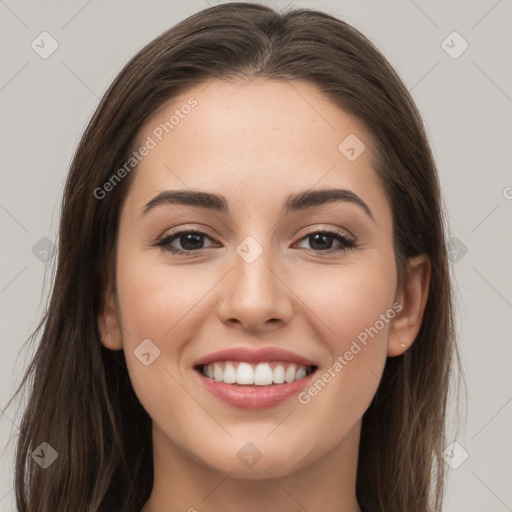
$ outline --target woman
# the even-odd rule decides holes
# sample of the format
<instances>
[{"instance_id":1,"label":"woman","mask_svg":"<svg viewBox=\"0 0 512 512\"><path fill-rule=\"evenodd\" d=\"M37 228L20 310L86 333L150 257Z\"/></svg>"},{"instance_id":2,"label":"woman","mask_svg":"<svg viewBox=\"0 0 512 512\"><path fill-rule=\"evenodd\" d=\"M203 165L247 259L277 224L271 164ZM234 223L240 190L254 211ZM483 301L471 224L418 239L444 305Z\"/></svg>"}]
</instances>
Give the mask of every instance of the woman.
<instances>
[{"instance_id":1,"label":"woman","mask_svg":"<svg viewBox=\"0 0 512 512\"><path fill-rule=\"evenodd\" d=\"M240 510L441 511L443 492L446 400L453 356L457 354L453 326L451 289L438 178L421 119L408 92L387 61L363 35L345 23L319 11L302 9L281 13L257 4L228 3L209 8L188 18L147 45L123 69L105 95L84 134L72 163L63 198L57 272L38 350L21 384L31 382L30 398L21 424L16 464L16 495L18 511L231 511Z\"/></svg>"}]
</instances>

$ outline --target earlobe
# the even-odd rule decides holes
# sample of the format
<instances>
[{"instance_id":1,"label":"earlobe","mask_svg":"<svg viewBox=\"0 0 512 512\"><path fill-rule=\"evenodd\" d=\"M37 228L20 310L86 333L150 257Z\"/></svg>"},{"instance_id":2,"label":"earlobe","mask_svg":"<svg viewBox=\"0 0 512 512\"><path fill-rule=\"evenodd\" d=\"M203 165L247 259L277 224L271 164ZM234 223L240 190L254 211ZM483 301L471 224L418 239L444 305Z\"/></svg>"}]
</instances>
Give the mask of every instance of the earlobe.
<instances>
[{"instance_id":1,"label":"earlobe","mask_svg":"<svg viewBox=\"0 0 512 512\"><path fill-rule=\"evenodd\" d=\"M113 350L119 350L123 348L121 335L121 331L118 316L115 297L115 293L110 283L105 287L100 308L100 312L98 316L98 327L102 344L107 348Z\"/></svg>"},{"instance_id":2,"label":"earlobe","mask_svg":"<svg viewBox=\"0 0 512 512\"><path fill-rule=\"evenodd\" d=\"M387 355L390 357L398 356L405 352L414 342L421 326L428 297L431 272L431 266L430 261L427 255L423 254L414 258L409 261L408 273L403 289L398 294L397 301L401 306L400 312L393 320L390 326L388 340Z\"/></svg>"}]
</instances>

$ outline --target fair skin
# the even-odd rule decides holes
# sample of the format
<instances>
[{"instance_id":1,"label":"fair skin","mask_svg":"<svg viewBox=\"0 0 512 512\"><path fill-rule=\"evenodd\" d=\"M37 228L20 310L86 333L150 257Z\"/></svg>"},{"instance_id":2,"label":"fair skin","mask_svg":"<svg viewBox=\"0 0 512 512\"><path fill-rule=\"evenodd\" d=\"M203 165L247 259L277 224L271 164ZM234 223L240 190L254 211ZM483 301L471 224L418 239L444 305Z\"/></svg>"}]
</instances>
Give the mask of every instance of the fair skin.
<instances>
[{"instance_id":1,"label":"fair skin","mask_svg":"<svg viewBox=\"0 0 512 512\"><path fill-rule=\"evenodd\" d=\"M410 347L419 331L428 293L430 265L424 256L410 262L410 274L403 290L397 287L391 208L379 178L371 166L372 148L370 135L356 119L337 108L312 85L305 83L257 79L249 81L212 81L189 90L166 104L139 132L140 144L192 96L199 102L139 163L121 212L116 263L116 293L112 282L105 290L99 326L106 347L125 352L130 377L139 400L153 421L154 488L142 512L215 511L232 512L260 510L346 512L360 512L355 485L361 421L376 392L387 358L400 355ZM398 301L402 309L376 333L308 403L300 403L297 393L276 405L250 410L222 401L203 386L194 363L204 356L226 348L280 347L314 361L317 368L309 387L343 355L363 330L374 325ZM204 191L225 196L229 212L162 202L143 215L144 206L163 190ZM290 193L333 188L350 190L368 206L371 216L360 205L347 201L333 201L284 214L283 204ZM183 235L167 245L187 253L179 256L154 244L177 228L207 233L188 244ZM367 148L352 162L337 147L349 134L356 134ZM159 357L146 367L133 352L147 338L161 351ZM236 250L248 235L259 244L263 252L249 264ZM337 230L358 243L358 247L339 250L344 244L331 234L315 243L311 233ZM243 463L238 453L248 443L261 458L251 466Z\"/></svg>"}]
</instances>

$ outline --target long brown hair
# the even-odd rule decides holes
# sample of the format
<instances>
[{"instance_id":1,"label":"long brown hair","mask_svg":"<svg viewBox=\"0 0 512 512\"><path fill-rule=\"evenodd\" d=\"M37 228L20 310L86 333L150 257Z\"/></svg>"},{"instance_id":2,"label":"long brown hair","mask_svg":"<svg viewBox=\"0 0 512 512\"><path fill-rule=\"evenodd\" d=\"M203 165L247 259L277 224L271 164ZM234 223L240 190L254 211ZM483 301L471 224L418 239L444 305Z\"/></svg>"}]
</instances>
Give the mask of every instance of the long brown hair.
<instances>
[{"instance_id":1,"label":"long brown hair","mask_svg":"<svg viewBox=\"0 0 512 512\"><path fill-rule=\"evenodd\" d=\"M15 485L17 507L20 512L90 511L138 511L149 497L153 482L151 421L135 395L129 379L123 351L107 350L101 343L97 324L101 293L109 271L115 276L114 260L120 210L135 171L115 185L115 190L98 199L93 192L107 182L129 157L141 126L169 99L206 80L262 77L278 80L304 80L314 85L339 107L360 120L371 133L376 151L374 166L382 180L392 208L394 246L400 283L406 275L408 258L427 253L432 266L429 296L420 331L413 345L401 356L388 358L377 393L363 417L357 473L357 498L363 510L428 512L441 510L445 484L443 458L448 389L455 354L460 367L454 332L453 295L446 246L446 225L435 164L420 116L403 82L378 50L358 30L328 14L308 8L278 12L266 6L247 3L226 3L198 12L156 38L127 63L106 92L83 135L73 159L66 184L62 204L57 267L50 300L44 317L30 339L40 338L36 352L14 396L24 387L31 392L21 420L16 454ZM44 441L58 452L58 460L44 471L31 458L32 451Z\"/></svg>"}]
</instances>

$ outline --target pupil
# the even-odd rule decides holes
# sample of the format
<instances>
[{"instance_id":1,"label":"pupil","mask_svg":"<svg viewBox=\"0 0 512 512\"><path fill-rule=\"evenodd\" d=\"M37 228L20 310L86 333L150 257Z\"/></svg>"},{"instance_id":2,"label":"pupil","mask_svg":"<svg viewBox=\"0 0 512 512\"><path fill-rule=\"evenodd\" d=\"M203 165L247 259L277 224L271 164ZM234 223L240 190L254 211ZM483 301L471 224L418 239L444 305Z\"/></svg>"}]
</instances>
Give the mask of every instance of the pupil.
<instances>
[{"instance_id":1,"label":"pupil","mask_svg":"<svg viewBox=\"0 0 512 512\"><path fill-rule=\"evenodd\" d=\"M191 233L192 234L181 235L180 240L182 247L189 250L200 249L202 244L202 235L195 234Z\"/></svg>"},{"instance_id":2,"label":"pupil","mask_svg":"<svg viewBox=\"0 0 512 512\"><path fill-rule=\"evenodd\" d=\"M328 235L319 234L315 234L310 236L313 240L311 244L312 248L315 249L323 249L327 248L327 249L331 248L332 244L332 239L333 238ZM326 248L324 243L322 246L321 240L325 241L327 239L331 239L331 243L326 245L329 245ZM320 240L319 246L315 247L315 246Z\"/></svg>"}]
</instances>

